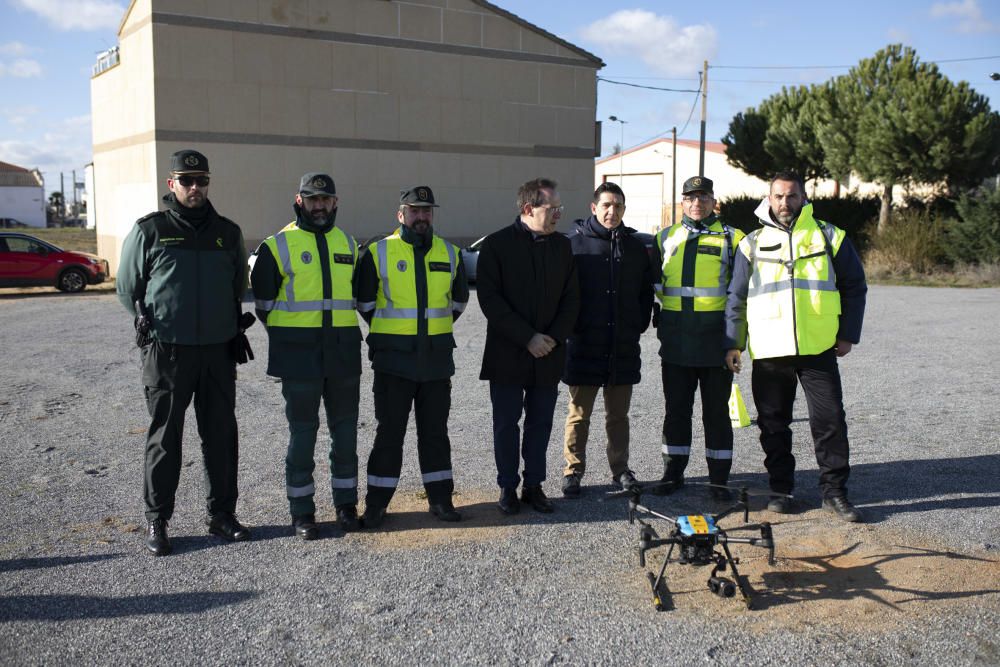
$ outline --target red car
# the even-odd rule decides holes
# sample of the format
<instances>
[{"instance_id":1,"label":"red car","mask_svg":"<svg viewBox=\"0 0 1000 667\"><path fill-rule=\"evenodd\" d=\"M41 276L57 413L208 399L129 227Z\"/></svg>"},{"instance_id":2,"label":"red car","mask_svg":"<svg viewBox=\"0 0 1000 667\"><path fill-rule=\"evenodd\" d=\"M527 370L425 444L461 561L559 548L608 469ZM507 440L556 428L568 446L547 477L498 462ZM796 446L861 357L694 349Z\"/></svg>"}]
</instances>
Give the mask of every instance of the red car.
<instances>
[{"instance_id":1,"label":"red car","mask_svg":"<svg viewBox=\"0 0 1000 667\"><path fill-rule=\"evenodd\" d=\"M0 232L0 287L53 286L64 292L80 292L89 284L101 283L106 279L109 269L107 261L89 253L66 251L44 241L28 235L14 232Z\"/></svg>"}]
</instances>

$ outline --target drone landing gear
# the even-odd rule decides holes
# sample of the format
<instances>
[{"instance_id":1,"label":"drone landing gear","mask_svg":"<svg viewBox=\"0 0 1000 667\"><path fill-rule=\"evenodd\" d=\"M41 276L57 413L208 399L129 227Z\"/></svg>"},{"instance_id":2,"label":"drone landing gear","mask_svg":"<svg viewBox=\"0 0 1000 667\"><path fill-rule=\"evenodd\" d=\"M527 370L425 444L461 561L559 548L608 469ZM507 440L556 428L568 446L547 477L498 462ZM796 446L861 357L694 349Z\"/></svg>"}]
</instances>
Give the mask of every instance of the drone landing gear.
<instances>
[{"instance_id":1,"label":"drone landing gear","mask_svg":"<svg viewBox=\"0 0 1000 667\"><path fill-rule=\"evenodd\" d=\"M732 557L730 550L725 542L719 542L724 553L710 551L707 559L698 561L689 560L682 549L682 557L675 562L703 565L715 563L707 583L710 591L724 598L734 598L738 589L748 609L753 609L753 601L749 590L739 573L736 565L738 561ZM650 571L646 574L652 590L655 606L658 611L668 610L664 576L667 565L671 562L671 557L676 544L671 544L661 567L656 577ZM717 575L724 572L728 567L732 572L732 580ZM640 556L641 565L646 565L642 552Z\"/></svg>"}]
</instances>

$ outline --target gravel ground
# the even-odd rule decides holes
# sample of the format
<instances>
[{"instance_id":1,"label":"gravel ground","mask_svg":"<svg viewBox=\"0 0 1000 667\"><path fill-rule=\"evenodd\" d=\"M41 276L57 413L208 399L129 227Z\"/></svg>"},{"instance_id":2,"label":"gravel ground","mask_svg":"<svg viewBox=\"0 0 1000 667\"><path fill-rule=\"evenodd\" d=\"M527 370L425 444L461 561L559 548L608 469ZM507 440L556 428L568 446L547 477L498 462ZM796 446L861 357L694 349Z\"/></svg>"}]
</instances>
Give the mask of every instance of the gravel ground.
<instances>
[{"instance_id":1,"label":"gravel ground","mask_svg":"<svg viewBox=\"0 0 1000 667\"><path fill-rule=\"evenodd\" d=\"M753 612L707 592L707 569L672 565L667 570L672 610L655 612L635 551L637 531L625 521L624 501L600 502L609 485L602 424L595 421L585 493L579 501L558 500L555 514L504 517L497 511L488 390L477 378L485 324L474 300L458 325L451 430L461 524L442 524L428 516L421 492L412 424L400 487L383 530L343 535L334 528L323 446L317 457L323 539L306 544L291 537L282 477L286 431L279 385L264 375L265 333L259 325L249 331L259 359L241 368L237 387L241 445L239 516L255 531L252 542L232 545L207 536L202 521L203 491L193 411L189 411L183 472L171 531L176 554L155 560L142 550L142 451L146 421L129 318L111 294L0 296L0 387L0 660L4 664L279 664L424 662L453 664L558 663L779 665L784 664L1000 664L1000 443L995 364L985 343L1000 329L1000 290L873 287L863 343L841 362L852 450L851 496L870 520L864 525L844 525L820 510L804 400L796 404L795 434L800 468L797 493L807 510L789 517L769 515L758 498L752 517L773 521L779 560L770 568L761 550L733 547L759 603ZM659 477L662 403L654 332L642 339L647 373L632 399L632 466L642 478ZM752 485L766 484L755 427L737 430L734 478ZM711 511L704 489L692 485L669 499L649 497L648 504L667 513ZM363 375L359 453L363 472L374 434L370 371ZM559 497L563 392L549 451L548 493ZM699 423L689 479L706 480ZM753 415L747 372L740 379Z\"/></svg>"}]
</instances>

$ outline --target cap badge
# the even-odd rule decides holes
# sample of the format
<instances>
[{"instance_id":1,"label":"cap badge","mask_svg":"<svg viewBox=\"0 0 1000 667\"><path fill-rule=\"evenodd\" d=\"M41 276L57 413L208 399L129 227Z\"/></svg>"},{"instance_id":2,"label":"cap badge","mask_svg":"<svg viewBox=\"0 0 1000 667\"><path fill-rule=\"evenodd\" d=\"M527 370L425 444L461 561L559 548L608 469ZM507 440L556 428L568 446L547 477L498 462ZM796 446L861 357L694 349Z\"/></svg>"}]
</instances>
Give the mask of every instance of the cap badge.
<instances>
[{"instance_id":1,"label":"cap badge","mask_svg":"<svg viewBox=\"0 0 1000 667\"><path fill-rule=\"evenodd\" d=\"M407 267L407 262L404 260L399 260L397 263L396 267L399 272L405 272Z\"/></svg>"},{"instance_id":2,"label":"cap badge","mask_svg":"<svg viewBox=\"0 0 1000 667\"><path fill-rule=\"evenodd\" d=\"M419 200L424 201L428 201L428 192L426 188L418 188L416 193Z\"/></svg>"},{"instance_id":3,"label":"cap badge","mask_svg":"<svg viewBox=\"0 0 1000 667\"><path fill-rule=\"evenodd\" d=\"M312 181L311 186L317 189L322 189L326 187L326 184L323 178L317 178Z\"/></svg>"},{"instance_id":4,"label":"cap badge","mask_svg":"<svg viewBox=\"0 0 1000 667\"><path fill-rule=\"evenodd\" d=\"M192 155L188 155L188 156L184 158L184 164L190 167L194 167L199 165L199 160L197 156Z\"/></svg>"},{"instance_id":5,"label":"cap badge","mask_svg":"<svg viewBox=\"0 0 1000 667\"><path fill-rule=\"evenodd\" d=\"M301 259L304 264L309 264L312 260L312 256L310 252L306 251L304 251L301 255Z\"/></svg>"},{"instance_id":6,"label":"cap badge","mask_svg":"<svg viewBox=\"0 0 1000 667\"><path fill-rule=\"evenodd\" d=\"M692 180L692 185L697 186L701 186L702 182L701 178L696 177L696 178Z\"/></svg>"}]
</instances>

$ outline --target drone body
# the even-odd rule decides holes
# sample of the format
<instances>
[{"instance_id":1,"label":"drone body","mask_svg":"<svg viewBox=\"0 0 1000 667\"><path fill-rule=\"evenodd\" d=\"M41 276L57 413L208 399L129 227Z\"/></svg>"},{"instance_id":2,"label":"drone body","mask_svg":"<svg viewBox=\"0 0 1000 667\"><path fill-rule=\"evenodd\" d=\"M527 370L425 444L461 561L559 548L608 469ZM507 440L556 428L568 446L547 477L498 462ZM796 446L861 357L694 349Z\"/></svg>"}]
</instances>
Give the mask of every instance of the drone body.
<instances>
[{"instance_id":1,"label":"drone body","mask_svg":"<svg viewBox=\"0 0 1000 667\"><path fill-rule=\"evenodd\" d=\"M748 524L748 488L739 489L739 501L719 514L695 514L672 517L656 512L640 504L642 485L638 484L629 489L609 494L613 497L629 497L629 523L637 521L641 524L638 552L640 566L645 568L645 554L647 550L670 545L658 575L647 572L657 609L665 609L664 599L665 595L664 576L667 565L671 562L699 566L714 565L708 580L709 589L722 597L734 597L738 588L748 609L752 608L752 598L749 589L740 577L737 568L738 559L733 558L728 545L736 542L769 549L769 563L774 565L774 541L770 523ZM760 537L731 537L719 525L720 519L741 510L746 524L729 530L759 530ZM641 516L663 519L671 525L671 532L662 539L650 523ZM729 568L732 572L733 580L717 575ZM679 558L671 558L676 547L679 552Z\"/></svg>"}]
</instances>

